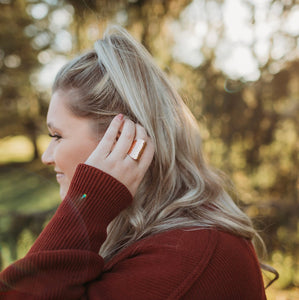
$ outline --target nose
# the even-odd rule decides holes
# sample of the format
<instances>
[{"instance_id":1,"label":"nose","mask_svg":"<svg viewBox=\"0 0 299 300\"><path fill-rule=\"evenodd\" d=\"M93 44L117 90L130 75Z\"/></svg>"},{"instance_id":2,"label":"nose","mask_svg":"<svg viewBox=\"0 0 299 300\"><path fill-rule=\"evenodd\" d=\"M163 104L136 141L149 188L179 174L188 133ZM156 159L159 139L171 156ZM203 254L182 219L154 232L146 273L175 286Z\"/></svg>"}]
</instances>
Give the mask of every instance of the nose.
<instances>
[{"instance_id":1,"label":"nose","mask_svg":"<svg viewBox=\"0 0 299 300\"><path fill-rule=\"evenodd\" d=\"M54 163L53 154L53 150L51 144L52 144L50 141L50 143L45 151L42 155L41 159L43 164L48 165L53 165Z\"/></svg>"}]
</instances>

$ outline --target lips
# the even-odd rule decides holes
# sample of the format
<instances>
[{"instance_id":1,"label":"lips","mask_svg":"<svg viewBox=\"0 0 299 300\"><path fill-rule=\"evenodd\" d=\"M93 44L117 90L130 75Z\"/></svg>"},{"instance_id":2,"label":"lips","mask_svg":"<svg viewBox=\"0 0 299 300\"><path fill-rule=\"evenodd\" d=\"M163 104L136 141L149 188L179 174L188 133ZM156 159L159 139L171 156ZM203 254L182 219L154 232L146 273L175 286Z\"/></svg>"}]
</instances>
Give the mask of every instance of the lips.
<instances>
[{"instance_id":1,"label":"lips","mask_svg":"<svg viewBox=\"0 0 299 300\"><path fill-rule=\"evenodd\" d=\"M56 172L56 178L59 183L64 177L64 173L58 172Z\"/></svg>"}]
</instances>

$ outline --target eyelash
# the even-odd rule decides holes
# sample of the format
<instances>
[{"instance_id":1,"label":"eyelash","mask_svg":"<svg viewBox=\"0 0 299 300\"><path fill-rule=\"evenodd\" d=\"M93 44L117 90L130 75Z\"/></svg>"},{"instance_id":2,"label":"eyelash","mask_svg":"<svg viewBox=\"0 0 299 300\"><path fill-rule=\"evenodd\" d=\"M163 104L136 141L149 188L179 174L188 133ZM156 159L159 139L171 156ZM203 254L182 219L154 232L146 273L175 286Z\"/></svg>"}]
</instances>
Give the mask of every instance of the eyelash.
<instances>
[{"instance_id":1,"label":"eyelash","mask_svg":"<svg viewBox=\"0 0 299 300\"><path fill-rule=\"evenodd\" d=\"M51 134L48 135L52 138L55 138L56 141L60 140L62 137L56 134L53 135Z\"/></svg>"}]
</instances>

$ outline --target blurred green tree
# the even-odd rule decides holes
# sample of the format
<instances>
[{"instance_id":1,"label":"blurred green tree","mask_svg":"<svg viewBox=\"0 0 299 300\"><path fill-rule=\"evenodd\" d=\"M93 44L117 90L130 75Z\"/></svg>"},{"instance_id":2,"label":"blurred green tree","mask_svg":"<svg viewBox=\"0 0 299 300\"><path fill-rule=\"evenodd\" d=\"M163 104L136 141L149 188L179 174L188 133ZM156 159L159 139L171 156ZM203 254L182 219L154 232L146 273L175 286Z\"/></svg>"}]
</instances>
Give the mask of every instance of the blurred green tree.
<instances>
[{"instance_id":1,"label":"blurred green tree","mask_svg":"<svg viewBox=\"0 0 299 300\"><path fill-rule=\"evenodd\" d=\"M13 1L9 4L1 4L0 13L0 67L1 71L0 76L0 124L1 128L0 135L1 138L11 135L25 135L29 137L34 146L34 158L38 158L38 151L36 141L40 119L40 111L38 95L35 93L30 80L30 75L40 66L37 57L38 51L32 47L32 38L25 35L25 29L32 24L32 18L26 13L26 2L22 1Z\"/></svg>"}]
</instances>

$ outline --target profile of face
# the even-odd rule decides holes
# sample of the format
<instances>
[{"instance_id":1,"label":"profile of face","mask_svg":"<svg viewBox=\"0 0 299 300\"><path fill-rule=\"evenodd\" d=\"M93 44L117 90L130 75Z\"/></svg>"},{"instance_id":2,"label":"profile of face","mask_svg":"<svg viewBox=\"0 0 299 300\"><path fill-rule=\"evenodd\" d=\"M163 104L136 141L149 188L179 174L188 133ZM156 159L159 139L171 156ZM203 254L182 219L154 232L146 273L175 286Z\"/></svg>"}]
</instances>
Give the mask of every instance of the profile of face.
<instances>
[{"instance_id":1,"label":"profile of face","mask_svg":"<svg viewBox=\"0 0 299 300\"><path fill-rule=\"evenodd\" d=\"M56 173L56 178L60 186L60 195L61 199L64 199L66 195L77 166L80 163L84 163L95 148L99 142L99 138L93 131L92 120L85 118L80 118L76 116L70 111L66 105L69 96L66 92L59 90L53 93L50 103L47 116L47 125L52 139L46 150L42 156L42 162L47 165L53 166Z\"/></svg>"}]
</instances>

